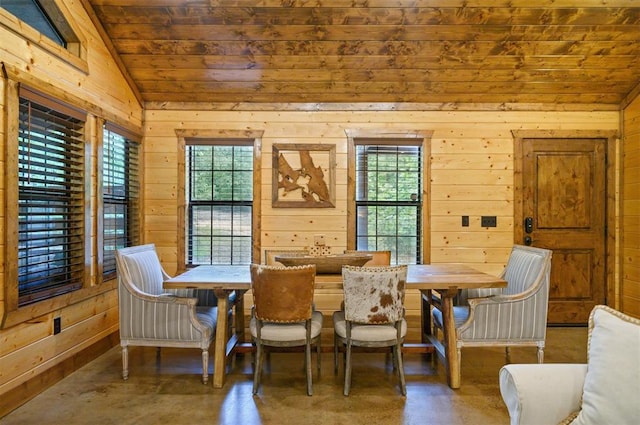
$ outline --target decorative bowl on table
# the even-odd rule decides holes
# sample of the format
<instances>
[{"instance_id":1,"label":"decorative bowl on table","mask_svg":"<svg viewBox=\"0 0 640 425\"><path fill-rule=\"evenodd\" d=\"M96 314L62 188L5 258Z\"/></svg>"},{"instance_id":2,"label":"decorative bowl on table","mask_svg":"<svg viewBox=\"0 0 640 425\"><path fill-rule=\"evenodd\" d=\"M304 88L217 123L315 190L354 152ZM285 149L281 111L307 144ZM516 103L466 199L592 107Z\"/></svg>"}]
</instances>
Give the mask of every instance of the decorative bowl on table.
<instances>
[{"instance_id":1,"label":"decorative bowl on table","mask_svg":"<svg viewBox=\"0 0 640 425\"><path fill-rule=\"evenodd\" d=\"M341 274L343 265L362 266L373 258L371 254L349 253L347 254L337 254L320 256L306 255L291 255L283 254L275 256L275 260L287 266L296 266L312 264L316 265L316 274Z\"/></svg>"}]
</instances>

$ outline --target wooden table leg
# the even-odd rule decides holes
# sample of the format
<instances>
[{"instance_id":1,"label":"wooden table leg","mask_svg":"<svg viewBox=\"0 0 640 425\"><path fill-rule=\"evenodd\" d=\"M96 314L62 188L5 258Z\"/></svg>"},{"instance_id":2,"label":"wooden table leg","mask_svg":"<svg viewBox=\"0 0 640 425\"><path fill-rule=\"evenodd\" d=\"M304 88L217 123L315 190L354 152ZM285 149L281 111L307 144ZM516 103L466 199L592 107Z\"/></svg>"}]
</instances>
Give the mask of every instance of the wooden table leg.
<instances>
[{"instance_id":1,"label":"wooden table leg","mask_svg":"<svg viewBox=\"0 0 640 425\"><path fill-rule=\"evenodd\" d=\"M453 389L460 388L460 365L457 350L455 322L453 311L453 299L457 293L457 289L450 289L446 291L442 291L442 310L443 330L444 346L446 362L447 378L449 386Z\"/></svg>"},{"instance_id":2,"label":"wooden table leg","mask_svg":"<svg viewBox=\"0 0 640 425\"><path fill-rule=\"evenodd\" d=\"M422 343L427 343L432 333L431 316L431 306L429 300L431 290L421 290L420 294L421 298L421 339Z\"/></svg>"},{"instance_id":3,"label":"wooden table leg","mask_svg":"<svg viewBox=\"0 0 640 425\"><path fill-rule=\"evenodd\" d=\"M214 360L213 383L213 388L222 388L224 384L226 369L227 330L228 322L229 296L231 291L221 290L215 290L215 294L218 299L217 323L216 328L216 335L214 343Z\"/></svg>"},{"instance_id":4,"label":"wooden table leg","mask_svg":"<svg viewBox=\"0 0 640 425\"><path fill-rule=\"evenodd\" d=\"M235 309L235 332L238 338L238 343L243 343L244 341L245 324L244 321L244 297L245 291L236 291L236 295L238 298Z\"/></svg>"}]
</instances>

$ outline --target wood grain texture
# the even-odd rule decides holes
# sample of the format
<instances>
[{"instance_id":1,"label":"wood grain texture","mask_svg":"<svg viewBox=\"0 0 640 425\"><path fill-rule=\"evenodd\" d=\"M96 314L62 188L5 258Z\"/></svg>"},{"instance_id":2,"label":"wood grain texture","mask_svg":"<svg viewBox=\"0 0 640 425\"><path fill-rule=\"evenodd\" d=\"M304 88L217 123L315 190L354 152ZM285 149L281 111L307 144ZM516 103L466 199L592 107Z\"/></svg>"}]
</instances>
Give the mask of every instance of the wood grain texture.
<instances>
[{"instance_id":1,"label":"wood grain texture","mask_svg":"<svg viewBox=\"0 0 640 425\"><path fill-rule=\"evenodd\" d=\"M365 1L360 2L324 1L320 3L268 1L200 2L150 1L141 5L135 0L85 0L104 28L106 42L119 57L122 68L134 83L145 102L226 102L231 98L238 102L373 102L504 103L621 104L640 79L640 7L630 0L580 2L543 0L534 2L441 0L401 2Z\"/></svg>"},{"instance_id":2,"label":"wood grain texture","mask_svg":"<svg viewBox=\"0 0 640 425\"><path fill-rule=\"evenodd\" d=\"M98 119L107 121L141 135L143 110L140 104L105 47L82 6L76 2L56 2L78 36L80 45L74 47L77 56L56 45L34 30L29 29L4 9L0 10L0 50L1 74L0 81L0 148L4 154L0 160L1 232L0 251L3 265L0 269L0 316L5 319L0 333L0 416L41 391L50 383L74 370L91 351L92 358L114 345L99 342L109 341L118 330L117 292L114 281L103 282L98 278L97 251L102 250L97 241L97 206L99 202L97 178L97 134L103 131ZM87 112L86 140L85 187L87 195L83 207L87 216L83 231L87 235L85 247L85 288L50 300L17 308L17 293L18 199L17 169L18 85L26 86ZM60 316L62 327L60 334L53 335L53 320Z\"/></svg>"},{"instance_id":3,"label":"wood grain texture","mask_svg":"<svg viewBox=\"0 0 640 425\"><path fill-rule=\"evenodd\" d=\"M622 166L623 174L622 201L622 226L620 234L622 238L621 256L622 260L620 266L621 270L619 307L623 312L640 318L640 96L623 110L623 162Z\"/></svg>"}]
</instances>

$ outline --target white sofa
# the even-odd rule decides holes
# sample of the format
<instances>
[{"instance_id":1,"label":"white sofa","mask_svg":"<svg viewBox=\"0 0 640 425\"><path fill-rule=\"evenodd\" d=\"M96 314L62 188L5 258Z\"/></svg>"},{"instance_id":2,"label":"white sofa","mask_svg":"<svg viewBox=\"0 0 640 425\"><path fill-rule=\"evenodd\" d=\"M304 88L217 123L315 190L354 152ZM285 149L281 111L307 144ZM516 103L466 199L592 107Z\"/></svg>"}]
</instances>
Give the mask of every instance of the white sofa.
<instances>
[{"instance_id":1,"label":"white sofa","mask_svg":"<svg viewBox=\"0 0 640 425\"><path fill-rule=\"evenodd\" d=\"M559 424L586 425L614 424L619 425L640 423L640 319L630 317L606 306L596 306L591 313L589 320L588 353L588 364L513 364L504 366L499 373L501 395L508 409L512 425L532 425Z\"/></svg>"}]
</instances>

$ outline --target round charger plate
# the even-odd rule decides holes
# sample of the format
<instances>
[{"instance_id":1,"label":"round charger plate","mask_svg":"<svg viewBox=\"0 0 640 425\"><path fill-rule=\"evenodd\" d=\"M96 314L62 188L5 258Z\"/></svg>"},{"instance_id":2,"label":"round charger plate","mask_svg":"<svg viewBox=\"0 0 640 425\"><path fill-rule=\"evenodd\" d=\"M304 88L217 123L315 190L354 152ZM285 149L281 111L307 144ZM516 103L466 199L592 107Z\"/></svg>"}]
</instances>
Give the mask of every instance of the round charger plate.
<instances>
[{"instance_id":1,"label":"round charger plate","mask_svg":"<svg viewBox=\"0 0 640 425\"><path fill-rule=\"evenodd\" d=\"M338 254L322 256L301 255L290 255L284 254L275 256L274 259L286 266L295 266L311 264L316 264L316 274L341 274L343 265L362 266L367 262L372 259L372 254L366 254L350 253L348 254Z\"/></svg>"}]
</instances>

